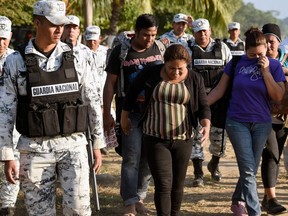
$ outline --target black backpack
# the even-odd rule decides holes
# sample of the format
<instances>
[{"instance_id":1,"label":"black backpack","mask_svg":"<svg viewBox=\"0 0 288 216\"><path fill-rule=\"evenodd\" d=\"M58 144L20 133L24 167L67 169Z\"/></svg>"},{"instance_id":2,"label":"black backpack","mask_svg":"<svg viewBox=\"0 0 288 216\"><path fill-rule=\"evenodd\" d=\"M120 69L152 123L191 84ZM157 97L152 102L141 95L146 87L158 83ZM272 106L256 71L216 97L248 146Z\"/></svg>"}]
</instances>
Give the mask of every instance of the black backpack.
<instances>
[{"instance_id":1,"label":"black backpack","mask_svg":"<svg viewBox=\"0 0 288 216\"><path fill-rule=\"evenodd\" d=\"M222 98L221 98L212 105L210 106L211 112L211 122L212 126L225 129L226 116L230 101L234 76L236 66L241 57L242 56L234 56L231 61L232 61L232 64L231 69L233 72L231 75L230 82ZM220 80L223 74L223 71L221 74L214 84L213 83L212 89L216 87Z\"/></svg>"}]
</instances>

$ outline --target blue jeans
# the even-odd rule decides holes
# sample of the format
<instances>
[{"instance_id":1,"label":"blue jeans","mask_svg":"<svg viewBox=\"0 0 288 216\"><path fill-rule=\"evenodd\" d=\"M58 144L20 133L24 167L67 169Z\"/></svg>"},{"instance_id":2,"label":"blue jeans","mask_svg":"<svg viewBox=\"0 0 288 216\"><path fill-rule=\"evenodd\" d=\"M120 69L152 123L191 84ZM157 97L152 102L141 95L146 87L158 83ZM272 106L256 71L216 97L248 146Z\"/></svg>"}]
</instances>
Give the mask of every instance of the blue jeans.
<instances>
[{"instance_id":1,"label":"blue jeans","mask_svg":"<svg viewBox=\"0 0 288 216\"><path fill-rule=\"evenodd\" d=\"M137 202L146 198L147 189L151 176L146 157L142 154L142 129L138 126L141 115L138 113L131 112L129 116L132 124L132 128L127 136L122 133L122 156L121 179L120 193L125 205L125 206L133 204Z\"/></svg>"},{"instance_id":2,"label":"blue jeans","mask_svg":"<svg viewBox=\"0 0 288 216\"><path fill-rule=\"evenodd\" d=\"M262 152L272 128L272 123L243 123L227 119L226 122L226 130L235 152L236 157L239 171L240 175L234 192L232 198L232 203L239 201L244 201L246 205L249 216L261 215L261 211L258 198L256 176Z\"/></svg>"}]
</instances>

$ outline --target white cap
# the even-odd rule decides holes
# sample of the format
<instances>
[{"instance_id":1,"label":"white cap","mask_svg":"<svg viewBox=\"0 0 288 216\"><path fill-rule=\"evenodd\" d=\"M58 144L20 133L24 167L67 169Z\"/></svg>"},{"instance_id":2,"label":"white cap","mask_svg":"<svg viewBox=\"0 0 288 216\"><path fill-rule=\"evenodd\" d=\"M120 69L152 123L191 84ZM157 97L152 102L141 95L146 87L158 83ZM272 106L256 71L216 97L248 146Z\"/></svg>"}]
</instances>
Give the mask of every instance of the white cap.
<instances>
[{"instance_id":1,"label":"white cap","mask_svg":"<svg viewBox=\"0 0 288 216\"><path fill-rule=\"evenodd\" d=\"M180 13L175 15L174 14L173 22L178 23L179 22L183 22L188 23L188 19L187 15Z\"/></svg>"},{"instance_id":2,"label":"white cap","mask_svg":"<svg viewBox=\"0 0 288 216\"><path fill-rule=\"evenodd\" d=\"M11 22L9 18L8 20L8 18L4 16L0 16L0 37L3 38L10 39L11 37L11 27L12 23Z\"/></svg>"},{"instance_id":3,"label":"white cap","mask_svg":"<svg viewBox=\"0 0 288 216\"><path fill-rule=\"evenodd\" d=\"M228 24L228 26L229 30L236 29L240 29L240 23L236 22L232 22Z\"/></svg>"},{"instance_id":4,"label":"white cap","mask_svg":"<svg viewBox=\"0 0 288 216\"><path fill-rule=\"evenodd\" d=\"M77 16L73 15L67 15L67 17L70 21L70 23L66 23L66 25L70 25L69 24L80 26L80 20Z\"/></svg>"},{"instance_id":5,"label":"white cap","mask_svg":"<svg viewBox=\"0 0 288 216\"><path fill-rule=\"evenodd\" d=\"M86 28L85 35L85 40L98 40L100 36L101 31L99 27L94 25L93 26L89 26Z\"/></svg>"},{"instance_id":6,"label":"white cap","mask_svg":"<svg viewBox=\"0 0 288 216\"><path fill-rule=\"evenodd\" d=\"M69 19L65 16L66 10L66 6L64 2L63 1L55 0L40 0L34 3L34 9L33 14L36 15L45 16L52 24L57 25L63 25L67 23L69 23Z\"/></svg>"},{"instance_id":7,"label":"white cap","mask_svg":"<svg viewBox=\"0 0 288 216\"><path fill-rule=\"evenodd\" d=\"M193 20L192 27L194 33L195 31L195 33L202 30L208 30L210 29L210 25L208 20L206 19L200 18L198 19L194 21Z\"/></svg>"}]
</instances>

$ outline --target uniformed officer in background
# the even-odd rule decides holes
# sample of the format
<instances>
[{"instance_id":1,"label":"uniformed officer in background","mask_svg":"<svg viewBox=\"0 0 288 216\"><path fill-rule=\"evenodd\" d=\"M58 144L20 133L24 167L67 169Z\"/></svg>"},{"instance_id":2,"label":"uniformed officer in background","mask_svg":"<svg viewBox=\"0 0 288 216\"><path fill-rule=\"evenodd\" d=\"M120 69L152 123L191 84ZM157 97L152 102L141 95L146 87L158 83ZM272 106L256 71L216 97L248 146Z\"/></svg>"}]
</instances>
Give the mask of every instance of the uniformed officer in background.
<instances>
[{"instance_id":1,"label":"uniformed officer in background","mask_svg":"<svg viewBox=\"0 0 288 216\"><path fill-rule=\"evenodd\" d=\"M85 60L79 65L79 59L73 55L71 47L60 41L65 24L71 21L65 16L66 8L64 1L52 0L41 0L34 3L33 19L36 30L36 37L29 41L24 53L16 52L7 57L4 67L2 84L0 112L0 160L5 161L5 172L7 179L13 184L20 178L25 196L25 203L29 215L56 215L55 201L56 197L56 182L59 178L63 192L63 215L91 215L89 179L89 167L86 147L87 141L84 133L89 125L93 139L93 150L95 161L93 167L96 172L101 168L102 158L100 151L105 145L103 138L102 115L99 96L92 75L90 64ZM22 134L17 147L20 152L20 172L18 172L13 153L12 132L16 120L16 129Z\"/></svg>"},{"instance_id":2,"label":"uniformed officer in background","mask_svg":"<svg viewBox=\"0 0 288 216\"><path fill-rule=\"evenodd\" d=\"M15 184L10 184L6 179L4 169L4 163L2 163L2 170L0 184L0 200L1 206L0 211L0 215L4 216L6 215L13 216L14 214L15 205L20 187L20 184L18 180ZM2 76L2 71L4 63L6 60L7 56L14 52L14 50L9 48L10 41L12 36L11 28L12 24L10 19L4 16L0 16L0 27L1 25L0 34L0 76ZM13 130L14 157L15 159L16 165L19 169L19 154L18 150L15 149L16 147L19 136L19 133L15 130Z\"/></svg>"},{"instance_id":3,"label":"uniformed officer in background","mask_svg":"<svg viewBox=\"0 0 288 216\"><path fill-rule=\"evenodd\" d=\"M218 39L213 39L211 36L211 28L208 19L199 18L192 23L192 27L194 39L195 40L188 43L192 54L192 68L203 76L207 94L209 93L214 82L222 71L224 67L232 58L231 52L226 44ZM210 133L210 139L209 152L213 155L207 166L213 180L217 181L221 180L222 175L219 169L219 159L225 155L226 143L225 139L223 139L223 129L213 126L213 121L212 123ZM196 136L194 140L191 157L194 168L194 179L192 183L194 187L204 186L204 182L202 164L204 157L202 143L200 142L201 138L198 131L195 131Z\"/></svg>"}]
</instances>

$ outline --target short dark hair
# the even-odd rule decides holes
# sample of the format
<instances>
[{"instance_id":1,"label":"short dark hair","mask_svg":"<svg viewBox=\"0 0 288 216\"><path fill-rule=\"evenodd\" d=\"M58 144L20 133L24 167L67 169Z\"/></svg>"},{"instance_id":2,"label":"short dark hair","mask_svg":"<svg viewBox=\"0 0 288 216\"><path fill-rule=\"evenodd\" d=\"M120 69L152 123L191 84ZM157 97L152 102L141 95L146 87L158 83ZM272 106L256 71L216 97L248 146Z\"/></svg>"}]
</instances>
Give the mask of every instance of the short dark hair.
<instances>
[{"instance_id":1,"label":"short dark hair","mask_svg":"<svg viewBox=\"0 0 288 216\"><path fill-rule=\"evenodd\" d=\"M260 29L253 27L252 27L246 31L244 35L246 36L245 43L245 48L246 52L250 47L256 47L262 45L266 45L266 38L262 31Z\"/></svg>"},{"instance_id":2,"label":"short dark hair","mask_svg":"<svg viewBox=\"0 0 288 216\"><path fill-rule=\"evenodd\" d=\"M191 61L191 58L189 53L187 49L181 44L171 44L166 50L164 54L164 62L166 62L176 60L184 60L188 65Z\"/></svg>"},{"instance_id":3,"label":"short dark hair","mask_svg":"<svg viewBox=\"0 0 288 216\"><path fill-rule=\"evenodd\" d=\"M135 24L135 32L139 32L142 29L146 29L151 27L155 27L158 28L158 23L155 17L151 14L143 14L139 16L138 17Z\"/></svg>"}]
</instances>

